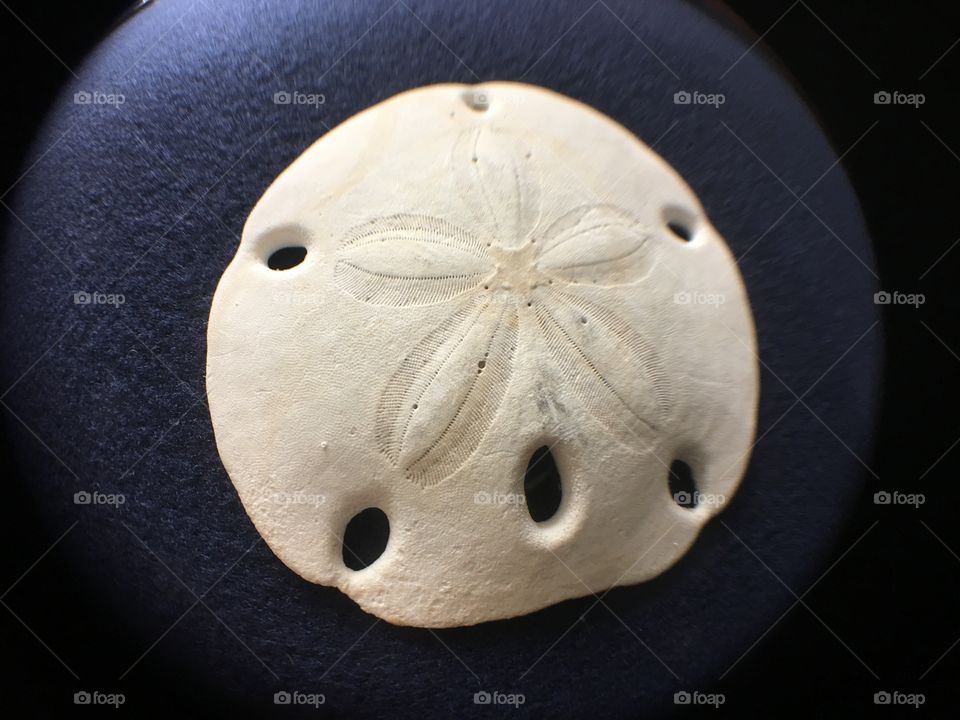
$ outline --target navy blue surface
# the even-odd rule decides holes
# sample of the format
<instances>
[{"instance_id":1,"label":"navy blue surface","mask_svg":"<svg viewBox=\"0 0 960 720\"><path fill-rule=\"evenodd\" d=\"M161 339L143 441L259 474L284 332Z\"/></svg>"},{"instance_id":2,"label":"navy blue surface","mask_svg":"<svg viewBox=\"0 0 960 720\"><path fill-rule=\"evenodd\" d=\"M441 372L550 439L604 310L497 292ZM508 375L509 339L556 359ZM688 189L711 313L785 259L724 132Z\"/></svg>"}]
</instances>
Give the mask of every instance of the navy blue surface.
<instances>
[{"instance_id":1,"label":"navy blue surface","mask_svg":"<svg viewBox=\"0 0 960 720\"><path fill-rule=\"evenodd\" d=\"M230 701L269 705L276 689L325 693L327 711L354 716L423 716L476 711L472 695L479 690L524 693L527 702L518 714L627 716L670 707L676 689L708 689L795 599L824 569L839 553L831 545L862 482L867 456L879 375L879 333L862 336L877 319L869 242L852 192L825 138L794 92L749 43L683 3L558 1L292 3L248 0L219 4L166 0L141 12L104 41L50 112L30 162L38 162L18 187L4 234L0 264L1 383L9 409L0 416L13 441L20 482L28 484L52 538L80 520L63 544L88 586L147 647L179 621L130 673L147 673L163 659ZM684 176L739 259L755 313L763 369L758 444L740 492L677 566L653 582L555 606L523 618L434 633L376 622L336 590L307 584L283 566L262 542L244 512L216 453L204 393L206 319L215 285L233 254L246 215L274 177L319 136L361 109L414 86L476 79L530 81L570 95L615 118L662 154ZM721 108L673 104L678 89L726 94ZM124 493L123 507L74 505L75 491ZM324 94L324 105L277 105L272 98L281 90ZM121 293L122 306L74 304L76 291ZM122 106L76 104L79 91L121 93ZM118 675L136 660L118 658Z\"/></svg>"}]
</instances>

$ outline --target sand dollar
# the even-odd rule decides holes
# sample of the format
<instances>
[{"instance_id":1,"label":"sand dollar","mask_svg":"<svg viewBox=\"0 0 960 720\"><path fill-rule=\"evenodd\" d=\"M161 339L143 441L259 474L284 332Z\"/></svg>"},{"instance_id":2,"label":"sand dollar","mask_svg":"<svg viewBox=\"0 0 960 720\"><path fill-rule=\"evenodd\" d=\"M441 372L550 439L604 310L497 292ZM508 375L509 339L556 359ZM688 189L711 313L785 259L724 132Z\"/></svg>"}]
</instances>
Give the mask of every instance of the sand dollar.
<instances>
[{"instance_id":1,"label":"sand dollar","mask_svg":"<svg viewBox=\"0 0 960 720\"><path fill-rule=\"evenodd\" d=\"M681 558L707 520L730 502L748 461L756 423L758 372L752 315L736 262L689 187L665 161L613 120L570 98L523 83L490 83L479 86L437 85L405 92L352 117L308 148L269 187L246 221L240 246L215 291L208 327L207 392L219 454L252 522L282 562L308 581L341 589L369 612L394 623L431 627L466 625L524 614L566 599L652 578Z\"/></svg>"}]
</instances>

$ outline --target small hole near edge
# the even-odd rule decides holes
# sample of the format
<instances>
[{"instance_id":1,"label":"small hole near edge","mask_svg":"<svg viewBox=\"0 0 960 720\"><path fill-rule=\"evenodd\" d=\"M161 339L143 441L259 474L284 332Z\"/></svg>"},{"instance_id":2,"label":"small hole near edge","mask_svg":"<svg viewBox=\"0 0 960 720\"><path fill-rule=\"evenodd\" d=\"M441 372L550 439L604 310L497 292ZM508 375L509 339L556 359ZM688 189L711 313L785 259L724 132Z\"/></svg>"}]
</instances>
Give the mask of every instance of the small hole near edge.
<instances>
[{"instance_id":1,"label":"small hole near edge","mask_svg":"<svg viewBox=\"0 0 960 720\"><path fill-rule=\"evenodd\" d=\"M368 507L354 515L347 524L343 534L342 555L344 565L354 571L365 569L377 561L386 549L390 534L390 523L385 513L377 507Z\"/></svg>"},{"instance_id":2,"label":"small hole near edge","mask_svg":"<svg viewBox=\"0 0 960 720\"><path fill-rule=\"evenodd\" d=\"M691 241L693 234L690 228L686 224L676 221L669 221L667 224L668 229L679 239L685 242Z\"/></svg>"},{"instance_id":3,"label":"small hole near edge","mask_svg":"<svg viewBox=\"0 0 960 720\"><path fill-rule=\"evenodd\" d=\"M679 241L686 243L693 241L698 232L699 220L699 213L680 205L669 205L661 209L661 218L667 230Z\"/></svg>"},{"instance_id":4,"label":"small hole near edge","mask_svg":"<svg viewBox=\"0 0 960 720\"><path fill-rule=\"evenodd\" d=\"M270 254L267 260L267 265L271 270L280 271L288 270L301 264L307 256L307 249L303 246L288 246L280 248Z\"/></svg>"},{"instance_id":5,"label":"small hole near edge","mask_svg":"<svg viewBox=\"0 0 960 720\"><path fill-rule=\"evenodd\" d=\"M669 469L668 483L671 496L678 506L688 510L693 510L698 504L699 493L692 469L686 462L678 459L673 461Z\"/></svg>"}]
</instances>

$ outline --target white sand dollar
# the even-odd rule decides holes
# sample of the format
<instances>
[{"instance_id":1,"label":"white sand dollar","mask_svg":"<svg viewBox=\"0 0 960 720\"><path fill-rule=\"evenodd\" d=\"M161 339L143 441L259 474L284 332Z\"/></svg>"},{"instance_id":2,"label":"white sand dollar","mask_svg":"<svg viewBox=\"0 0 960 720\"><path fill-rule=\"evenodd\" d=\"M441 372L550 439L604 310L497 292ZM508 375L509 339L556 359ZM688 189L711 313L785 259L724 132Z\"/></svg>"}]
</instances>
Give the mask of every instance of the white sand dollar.
<instances>
[{"instance_id":1,"label":"white sand dollar","mask_svg":"<svg viewBox=\"0 0 960 720\"><path fill-rule=\"evenodd\" d=\"M218 452L249 516L278 558L305 580L341 589L369 612L396 624L436 627L466 625L527 613L560 601L655 577L681 558L707 520L729 502L746 467L755 430L758 376L752 315L736 263L691 190L663 159L607 116L568 98L528 84L492 83L479 86L437 85L406 92L362 112L323 136L277 178L250 213L238 251L215 291L208 327L207 390ZM389 538L380 557L358 570L342 544L350 518L373 506L389 521ZM559 474L559 505L548 519L533 518L524 478L533 454L546 446ZM696 483L692 503L671 490L669 468L687 464Z\"/></svg>"}]
</instances>

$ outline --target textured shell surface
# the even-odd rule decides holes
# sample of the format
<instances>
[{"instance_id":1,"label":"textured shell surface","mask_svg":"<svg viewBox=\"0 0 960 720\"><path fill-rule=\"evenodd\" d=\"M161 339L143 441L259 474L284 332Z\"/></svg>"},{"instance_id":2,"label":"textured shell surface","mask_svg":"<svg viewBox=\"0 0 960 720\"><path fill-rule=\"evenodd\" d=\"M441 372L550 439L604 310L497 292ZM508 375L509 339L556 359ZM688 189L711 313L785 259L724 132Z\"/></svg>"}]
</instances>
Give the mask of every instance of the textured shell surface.
<instances>
[{"instance_id":1,"label":"textured shell surface","mask_svg":"<svg viewBox=\"0 0 960 720\"><path fill-rule=\"evenodd\" d=\"M518 82L476 85L436 85L405 92L357 114L316 141L272 183L248 217L236 255L222 276L213 300L208 327L207 392L218 452L251 520L276 555L305 580L341 589L367 611L396 624L430 627L467 625L529 613L560 601L655 577L681 558L706 522L731 501L747 465L755 431L759 376L752 314L735 259L685 182L661 157L613 120L568 97ZM346 564L345 532L350 519L371 506L385 513L390 533L382 554L362 570ZM556 468L559 503L548 519L534 519L524 493L532 458L545 447ZM681 503L669 479L678 462L690 471L697 489Z\"/></svg>"}]
</instances>

